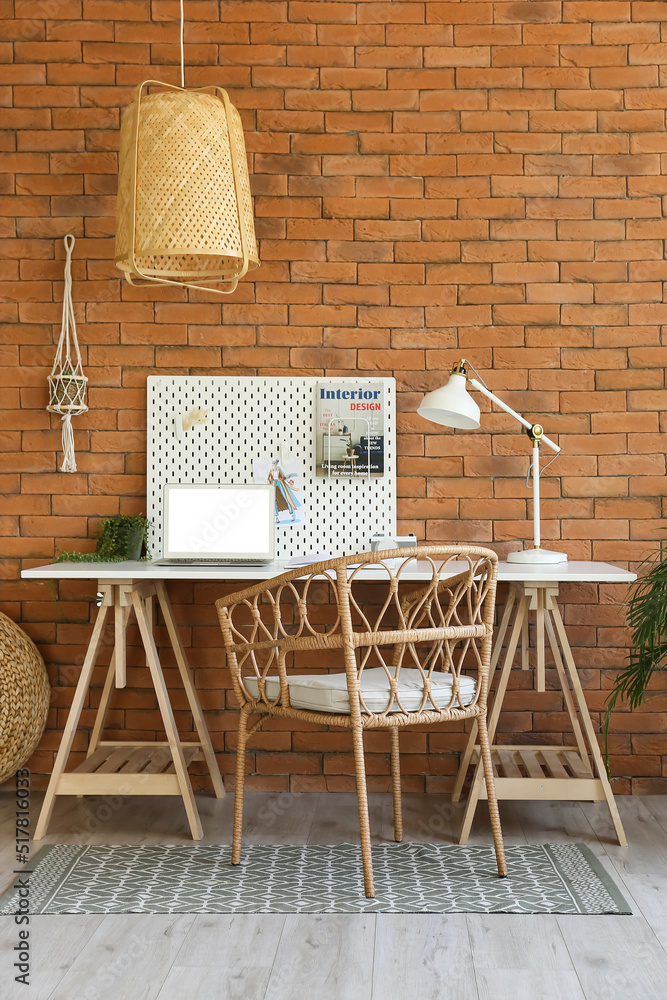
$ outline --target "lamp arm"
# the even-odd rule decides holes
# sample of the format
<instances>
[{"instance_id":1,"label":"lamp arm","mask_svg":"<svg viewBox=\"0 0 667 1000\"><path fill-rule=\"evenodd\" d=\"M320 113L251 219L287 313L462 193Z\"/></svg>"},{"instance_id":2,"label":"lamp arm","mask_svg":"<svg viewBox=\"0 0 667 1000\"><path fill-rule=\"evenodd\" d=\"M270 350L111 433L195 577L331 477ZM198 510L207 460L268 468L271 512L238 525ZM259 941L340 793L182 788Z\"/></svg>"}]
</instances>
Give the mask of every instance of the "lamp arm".
<instances>
[{"instance_id":1,"label":"lamp arm","mask_svg":"<svg viewBox=\"0 0 667 1000\"><path fill-rule=\"evenodd\" d=\"M508 414L513 417L528 430L532 430L533 425L526 419L493 393L485 386L477 380L473 378L469 378L469 383ZM561 450L559 446L545 435L543 433L540 440L546 444L558 454Z\"/></svg>"}]
</instances>

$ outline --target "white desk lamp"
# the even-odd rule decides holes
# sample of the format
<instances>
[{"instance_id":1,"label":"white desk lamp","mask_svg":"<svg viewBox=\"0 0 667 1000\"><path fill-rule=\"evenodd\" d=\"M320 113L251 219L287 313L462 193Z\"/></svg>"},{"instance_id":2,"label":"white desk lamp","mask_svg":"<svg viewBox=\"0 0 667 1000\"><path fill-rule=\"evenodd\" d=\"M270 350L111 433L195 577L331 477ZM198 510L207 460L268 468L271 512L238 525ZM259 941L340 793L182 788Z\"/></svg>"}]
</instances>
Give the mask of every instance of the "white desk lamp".
<instances>
[{"instance_id":1,"label":"white desk lamp","mask_svg":"<svg viewBox=\"0 0 667 1000\"><path fill-rule=\"evenodd\" d=\"M477 429L480 425L480 409L467 390L467 382L519 422L526 430L532 442L532 468L534 547L508 554L507 562L535 565L555 564L567 562L567 554L541 548L540 519L540 493L539 484L540 474L539 459L541 442L545 444L558 454L561 448L545 435L541 423L532 424L495 395L484 385L467 374L467 361L463 358L453 366L448 384L424 395L418 411L421 416L437 424L462 429Z\"/></svg>"}]
</instances>

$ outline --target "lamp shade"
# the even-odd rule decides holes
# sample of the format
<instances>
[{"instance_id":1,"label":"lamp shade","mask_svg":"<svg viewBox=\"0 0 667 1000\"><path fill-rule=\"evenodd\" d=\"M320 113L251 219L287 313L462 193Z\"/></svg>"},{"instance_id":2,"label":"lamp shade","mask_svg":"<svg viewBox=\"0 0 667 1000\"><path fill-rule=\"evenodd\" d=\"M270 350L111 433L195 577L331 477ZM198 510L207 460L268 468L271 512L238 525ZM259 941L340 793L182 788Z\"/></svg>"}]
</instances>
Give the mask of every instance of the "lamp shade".
<instances>
[{"instance_id":1,"label":"lamp shade","mask_svg":"<svg viewBox=\"0 0 667 1000\"><path fill-rule=\"evenodd\" d=\"M231 292L244 274L259 265L254 228L250 186L241 118L223 89L216 88L214 93L170 87L165 91L142 95L143 88L157 81L146 81L138 88L135 100L125 109L121 124L115 262L133 285L151 282L204 288L219 292Z\"/></svg>"},{"instance_id":2,"label":"lamp shade","mask_svg":"<svg viewBox=\"0 0 667 1000\"><path fill-rule=\"evenodd\" d=\"M446 385L424 395L418 413L424 418L441 425L463 429L477 429L480 425L480 409L468 392L466 386L466 376L453 371Z\"/></svg>"}]
</instances>

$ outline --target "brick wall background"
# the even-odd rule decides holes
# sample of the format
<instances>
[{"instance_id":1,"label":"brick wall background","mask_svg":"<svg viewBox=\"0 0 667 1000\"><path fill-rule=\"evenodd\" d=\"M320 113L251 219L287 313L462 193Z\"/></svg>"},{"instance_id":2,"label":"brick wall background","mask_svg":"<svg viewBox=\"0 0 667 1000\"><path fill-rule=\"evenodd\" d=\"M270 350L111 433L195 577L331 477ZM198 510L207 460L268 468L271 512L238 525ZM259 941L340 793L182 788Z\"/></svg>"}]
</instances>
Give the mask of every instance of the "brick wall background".
<instances>
[{"instance_id":1,"label":"brick wall background","mask_svg":"<svg viewBox=\"0 0 667 1000\"><path fill-rule=\"evenodd\" d=\"M465 353L503 398L557 435L564 452L544 479L544 534L574 557L635 565L660 535L664 473L666 219L667 2L639 0L497 2L189 0L186 4L186 84L226 86L244 117L262 265L229 299L123 285L112 263L119 112L145 77L179 83L177 0L0 0L0 204L2 392L0 396L0 606L37 641L49 666L54 694L48 730L31 764L37 776L49 773L88 637L92 584L62 583L57 604L46 582L18 582L21 567L48 561L60 547L92 548L99 517L144 507L145 379L150 373L323 374L395 374L399 389L400 529L430 540L465 539L492 543L502 555L530 534L526 440L508 416L487 413L477 434L441 431L414 413L421 393L442 383L449 363ZM254 739L249 760L255 786L296 789L350 789L352 768L346 737L272 725ZM44 410L62 302L63 234L75 233L74 296L89 387L90 412L74 421L79 473L58 473L60 422ZM596 721L617 667L624 662L623 587L563 587L566 620ZM235 721L211 603L221 588L183 584L173 592L224 773L232 769ZM664 791L662 754L667 752L664 684L658 678L642 711L615 715L611 748L617 791ZM450 726L440 734L404 736L406 788L449 789L464 735ZM501 725L505 739L570 741L556 693L536 697L521 674ZM113 727L146 740L160 726L136 649L128 688L109 715ZM386 737L369 735L371 788L389 787Z\"/></svg>"}]
</instances>

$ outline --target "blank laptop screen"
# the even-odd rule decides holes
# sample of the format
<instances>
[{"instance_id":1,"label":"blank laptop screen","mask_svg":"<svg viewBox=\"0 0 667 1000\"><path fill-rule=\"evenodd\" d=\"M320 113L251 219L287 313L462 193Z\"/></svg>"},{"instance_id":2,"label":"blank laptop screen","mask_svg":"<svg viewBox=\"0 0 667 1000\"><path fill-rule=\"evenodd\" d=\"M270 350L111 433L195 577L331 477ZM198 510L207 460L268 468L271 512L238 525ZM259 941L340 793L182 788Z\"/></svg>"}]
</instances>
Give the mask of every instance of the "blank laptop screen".
<instances>
[{"instance_id":1,"label":"blank laptop screen","mask_svg":"<svg viewBox=\"0 0 667 1000\"><path fill-rule=\"evenodd\" d=\"M166 485L165 490L165 510L164 555L185 557L201 555L208 556L243 556L269 559L273 557L273 536L272 525L274 497L272 486L192 486Z\"/></svg>"}]
</instances>

